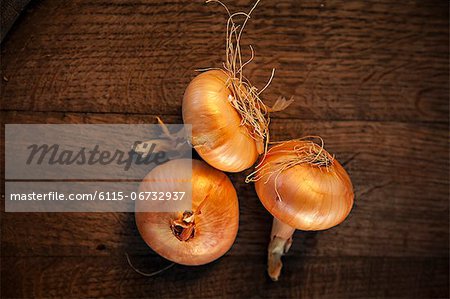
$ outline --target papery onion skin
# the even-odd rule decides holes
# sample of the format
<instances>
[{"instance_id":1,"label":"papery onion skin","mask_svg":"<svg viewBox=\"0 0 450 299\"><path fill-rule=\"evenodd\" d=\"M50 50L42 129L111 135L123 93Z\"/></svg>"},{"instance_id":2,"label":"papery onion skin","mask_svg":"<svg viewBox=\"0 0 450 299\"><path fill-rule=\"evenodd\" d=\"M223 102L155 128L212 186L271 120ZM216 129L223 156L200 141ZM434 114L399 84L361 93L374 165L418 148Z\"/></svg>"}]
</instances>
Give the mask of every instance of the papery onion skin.
<instances>
[{"instance_id":1,"label":"papery onion skin","mask_svg":"<svg viewBox=\"0 0 450 299\"><path fill-rule=\"evenodd\" d=\"M193 237L186 241L181 241L173 233L171 227L173 220L180 218L184 211L176 212L136 212L135 216L138 229L145 242L156 252L167 259L179 264L188 265L202 265L213 261L225 254L231 247L237 235L239 219L238 201L235 189L227 176L223 173L198 160L192 160L192 210L196 211L197 207L205 200L202 206L200 215L195 215L195 232ZM171 173L175 174L184 168L191 167L191 160L182 159L170 161L153 169L144 179L138 191L154 191L154 184L147 184L144 180L151 180ZM166 192L177 191L182 191L179 182L172 181L161 184L160 189ZM145 202L136 201L136 211L143 210L138 206Z\"/></svg>"},{"instance_id":2,"label":"papery onion skin","mask_svg":"<svg viewBox=\"0 0 450 299\"><path fill-rule=\"evenodd\" d=\"M225 71L217 70L210 70L200 74L191 81L185 92L182 105L183 123L192 125L192 145L203 159L212 166L220 170L230 172L239 172L248 168L254 164L263 148L263 141L257 141L249 135L249 129L245 126L241 126L241 117L234 107L229 103L230 97L234 97L231 90L226 85L229 78Z\"/></svg>"},{"instance_id":3,"label":"papery onion skin","mask_svg":"<svg viewBox=\"0 0 450 299\"><path fill-rule=\"evenodd\" d=\"M291 227L302 230L322 230L330 228L339 224L348 216L353 205L354 196L352 184L347 172L335 158L329 167L321 167L309 164L303 164L294 166L281 172L277 180L277 190L281 196L281 201L277 196L275 188L275 174L267 182L267 175L254 183L258 196L265 207L271 214ZM296 155L293 151L295 146L299 146L303 141L296 140L287 142L271 150L265 159L261 167L267 163L279 161L288 155ZM269 167L266 172L270 171Z\"/></svg>"}]
</instances>

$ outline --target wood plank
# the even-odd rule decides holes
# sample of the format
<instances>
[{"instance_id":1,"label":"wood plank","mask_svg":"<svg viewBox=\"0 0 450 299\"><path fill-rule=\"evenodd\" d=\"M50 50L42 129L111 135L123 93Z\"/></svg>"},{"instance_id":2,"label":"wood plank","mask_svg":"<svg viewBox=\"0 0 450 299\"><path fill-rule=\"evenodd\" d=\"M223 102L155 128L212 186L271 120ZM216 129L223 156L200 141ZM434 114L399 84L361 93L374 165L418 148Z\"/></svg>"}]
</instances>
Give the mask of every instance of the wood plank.
<instances>
[{"instance_id":1,"label":"wood plank","mask_svg":"<svg viewBox=\"0 0 450 299\"><path fill-rule=\"evenodd\" d=\"M123 255L128 252L137 268L150 272L161 268L169 263L151 251L138 234L132 213L4 213L4 198L0 199L1 298L42 297L68 297L255 298L366 298L370 297L447 298L449 293L449 119L449 3L445 1L384 0L356 1L279 0L261 2L248 25L242 44L253 44L257 56L246 73L258 88L264 86L273 66L277 69L275 79L262 97L271 104L278 95L294 96L296 102L286 111L272 115L271 140L281 140L308 135L322 135L328 149L343 163L353 180L356 197L355 207L343 225L323 232L296 232L293 246L287 257L280 282L272 283L265 273L267 247L271 218L261 205L252 186L243 182L246 173L230 175L240 198L240 228L236 242L228 253L216 262L200 267L176 266L154 278L146 278L134 273ZM112 0L106 1L76 0L67 2L45 0L33 2L1 45L0 85L1 123L155 123L155 115L163 115L166 123L181 123L181 95L198 68L220 66L223 56L225 14L218 5L203 5L201 1ZM253 0L231 0L226 2L232 10L248 10ZM4 170L2 166L0 193L4 194ZM4 152L4 140L0 140L0 153Z\"/></svg>"},{"instance_id":2,"label":"wood plank","mask_svg":"<svg viewBox=\"0 0 450 299\"><path fill-rule=\"evenodd\" d=\"M448 259L412 258L407 259L354 257L346 258L300 258L293 256L286 257L284 272L279 282L274 283L265 275L265 260L258 257L226 257L206 266L192 267L176 266L153 278L144 277L134 272L128 265L123 255L112 257L87 257L83 258L71 257L59 258L49 257L21 258L5 258L3 262L1 283L4 288L3 295L8 298L49 297L68 297L72 298L95 297L123 297L192 298L352 298L392 297L401 298L445 298L448 294ZM157 258L131 257L137 267L149 272L162 267L168 263Z\"/></svg>"},{"instance_id":3,"label":"wood plank","mask_svg":"<svg viewBox=\"0 0 450 299\"><path fill-rule=\"evenodd\" d=\"M448 155L448 129L446 125L427 123L420 124L391 122L327 121L273 120L272 127L274 141L306 135L321 134L326 142L326 146L345 166L353 180L356 197L355 206L347 221L335 228L321 232L298 232L292 250L295 254L310 256L430 256L448 257L449 248ZM135 254L152 254L138 235L132 213L82 213L78 214L42 213L2 213L2 255L7 256L72 256L121 254L128 252ZM228 255L235 256L264 256L270 229L270 217L257 199L253 186L242 182L246 173L231 175L240 199L240 230L235 244ZM8 112L1 115L5 123L133 123L154 122L154 116L109 114L39 113ZM168 123L181 121L179 117L165 117Z\"/></svg>"},{"instance_id":4,"label":"wood plank","mask_svg":"<svg viewBox=\"0 0 450 299\"><path fill-rule=\"evenodd\" d=\"M243 43L253 45L257 56L246 72L258 88L262 87L268 79L272 67L277 68L276 77L263 97L271 104L279 95L292 96L297 100L289 109L273 116L281 118L352 120L435 121L448 122L449 60L448 1L337 1L331 2L282 0L260 4L246 30ZM68 2L42 1L33 5L1 45L2 60L1 71L1 93L3 109L9 110L161 114L179 114L182 94L198 68L220 66L223 59L225 13L217 6L182 0L175 0L159 4L155 1L130 2L121 0L106 2L77 0ZM248 10L253 0L226 1L232 10Z\"/></svg>"}]
</instances>

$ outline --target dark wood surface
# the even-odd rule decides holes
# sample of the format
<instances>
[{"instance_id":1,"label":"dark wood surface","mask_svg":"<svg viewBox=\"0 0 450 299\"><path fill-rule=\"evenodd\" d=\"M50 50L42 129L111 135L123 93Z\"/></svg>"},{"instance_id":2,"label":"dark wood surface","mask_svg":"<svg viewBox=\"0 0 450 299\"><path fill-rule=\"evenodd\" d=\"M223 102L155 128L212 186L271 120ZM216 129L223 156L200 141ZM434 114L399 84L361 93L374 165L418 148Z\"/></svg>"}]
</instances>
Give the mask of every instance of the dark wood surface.
<instances>
[{"instance_id":1,"label":"dark wood surface","mask_svg":"<svg viewBox=\"0 0 450 299\"><path fill-rule=\"evenodd\" d=\"M271 134L274 141L319 133L325 140L327 149L341 161L351 176L355 190L355 205L348 219L338 227L322 232L297 232L280 281L274 284L265 274L265 260L271 219L257 199L253 186L243 182L246 173L230 175L239 195L241 220L238 237L232 249L219 260L201 267L177 266L154 278L142 277L130 269L123 254L129 253L139 268L146 271L158 269L168 263L150 250L139 237L132 213L5 213L1 204L1 297L161 297L165 298L256 297L330 297L449 297L449 291L449 18L447 1L283 1L262 1L246 29L244 44L253 44L257 56L248 69L248 75L257 87L263 87L273 66L277 75L263 97L271 104L278 95L294 96L296 102L285 111L273 115ZM185 88L198 68L220 66L223 56L225 14L218 6L195 1L32 1L1 44L1 85L2 123L154 123L157 115L169 123L181 122L181 99ZM226 2L232 10L248 10L252 2L242 0Z\"/></svg>"}]
</instances>

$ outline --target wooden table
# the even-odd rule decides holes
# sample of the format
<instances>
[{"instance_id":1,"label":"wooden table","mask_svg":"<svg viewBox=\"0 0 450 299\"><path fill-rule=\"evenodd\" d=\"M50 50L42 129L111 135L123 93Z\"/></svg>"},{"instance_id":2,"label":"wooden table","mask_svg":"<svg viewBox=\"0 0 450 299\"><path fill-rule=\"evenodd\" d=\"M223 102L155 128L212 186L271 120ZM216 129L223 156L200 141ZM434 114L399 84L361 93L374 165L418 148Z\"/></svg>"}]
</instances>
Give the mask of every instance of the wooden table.
<instances>
[{"instance_id":1,"label":"wooden table","mask_svg":"<svg viewBox=\"0 0 450 299\"><path fill-rule=\"evenodd\" d=\"M201 267L177 266L154 278L141 277L128 266L123 253L129 253L137 267L146 271L159 269L168 263L149 249L139 236L132 213L1 213L1 297L157 297L172 298L235 297L447 297L449 293L449 180L448 132L449 92L449 17L447 1L344 1L282 0L260 2L245 32L243 43L254 45L256 56L246 73L260 89L268 79L272 67L276 68L275 78L263 97L270 105L279 95L294 96L296 102L284 112L274 114L271 128L272 140L280 140L314 134L320 134L326 141L326 148L342 162L353 180L356 198L354 209L342 225L324 232L297 232L280 281L274 284L266 275L266 250L272 219L257 199L253 186L242 182L247 173L229 174L239 193L241 218L238 237L232 249L220 260ZM181 123L181 101L184 90L199 68L220 66L224 59L225 13L219 6L184 0L158 1L57 1L44 0L32 2L1 44L1 83L2 123L155 123L155 116L161 116L168 123ZM241 0L226 2L231 9L248 11L252 2Z\"/></svg>"}]
</instances>

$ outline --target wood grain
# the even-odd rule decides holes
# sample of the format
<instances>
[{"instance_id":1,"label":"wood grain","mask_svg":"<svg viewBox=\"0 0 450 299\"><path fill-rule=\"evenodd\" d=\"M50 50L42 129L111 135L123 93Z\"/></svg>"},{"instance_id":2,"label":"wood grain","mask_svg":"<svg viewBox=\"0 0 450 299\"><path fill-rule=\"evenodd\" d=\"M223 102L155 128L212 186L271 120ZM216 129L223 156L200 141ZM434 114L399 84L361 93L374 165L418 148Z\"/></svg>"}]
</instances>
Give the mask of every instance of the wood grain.
<instances>
[{"instance_id":1,"label":"wood grain","mask_svg":"<svg viewBox=\"0 0 450 299\"><path fill-rule=\"evenodd\" d=\"M253 186L242 182L248 172L230 175L240 198L240 227L236 242L224 257L209 265L188 268L178 265L155 278L144 278L131 270L123 254L128 253L138 268L150 272L165 266L167 262L151 251L138 234L132 213L4 213L4 198L0 204L1 246L1 298L70 297L250 298L366 298L370 297L441 298L449 296L449 101L449 4L445 1L355 1L280 0L261 1L246 29L242 45L253 45L257 55L245 72L257 88L265 85L272 68L276 68L276 76L262 97L270 104L280 95L295 98L295 103L285 111L272 115L271 140L282 140L309 135L322 135L325 147L341 161L352 178L357 199L348 220L335 228L321 232L297 232L280 281L273 284L265 274L265 261L271 218L257 199ZM225 13L218 5L206 5L201 1L170 0L163 3L155 0L65 1L42 0L31 3L1 44L1 123L155 123L155 116L162 116L167 123L180 123L182 94L198 68L220 66L223 60ZM226 2L232 10L248 10L252 1L236 0ZM0 160L4 166L4 142L2 138ZM4 182L4 167L0 175Z\"/></svg>"},{"instance_id":2,"label":"wood grain","mask_svg":"<svg viewBox=\"0 0 450 299\"><path fill-rule=\"evenodd\" d=\"M271 128L274 141L319 133L327 141L326 148L343 163L353 180L356 197L355 206L348 220L332 230L315 233L299 233L292 251L302 255L323 256L448 256L449 229L447 216L449 212L448 193L448 145L442 142L448 135L447 125L437 124L420 124L349 121L296 121L274 120ZM132 253L144 254L150 251L141 240L135 227L133 215L128 213L64 214L26 214L6 213L3 217L3 255L10 256L47 255L51 256L96 255ZM255 255L264 256L271 223L269 214L265 211L256 196L253 185L244 183L246 173L233 174L232 179L239 193L241 222L238 240L229 255ZM154 122L155 116L57 113L8 113L3 114L6 122L31 123L131 123ZM179 117L166 117L167 122L180 122ZM23 247L21 243L25 238L30 246ZM106 251L96 250L99 245L107 247ZM432 169L426 170L432 164Z\"/></svg>"},{"instance_id":3,"label":"wood grain","mask_svg":"<svg viewBox=\"0 0 450 299\"><path fill-rule=\"evenodd\" d=\"M319 119L397 120L448 121L448 107L448 5L447 1L326 1L266 1L260 4L247 28L244 43L254 45L257 56L246 72L257 87L262 87L268 79L272 67L277 69L276 77L264 96L270 104L280 95L296 98L296 102L291 108L277 115L284 118ZM204 5L202 1L187 1L175 0L159 4L155 1L68 1L44 1L37 3L8 37L2 48L2 73L9 81L2 80L3 109L12 110L179 114L181 99L188 83L195 75L195 69L207 67L219 67L224 59L225 12L217 5ZM234 10L248 10L251 0L230 1L229 6Z\"/></svg>"},{"instance_id":4,"label":"wood grain","mask_svg":"<svg viewBox=\"0 0 450 299\"><path fill-rule=\"evenodd\" d=\"M62 258L48 257L20 258L19 259L5 258L2 270L2 284L9 284L5 297L67 297L74 298L91 297L190 298L331 298L406 297L443 298L447 296L448 259L413 258L407 259L382 257L378 258L357 257L335 258L286 257L289 261L285 268L284 279L274 284L265 274L265 260L260 257L226 257L209 265L191 268L178 265L153 278L146 278L134 272L128 265L124 256L107 257ZM135 265L149 273L168 264L157 257L132 257Z\"/></svg>"}]
</instances>

